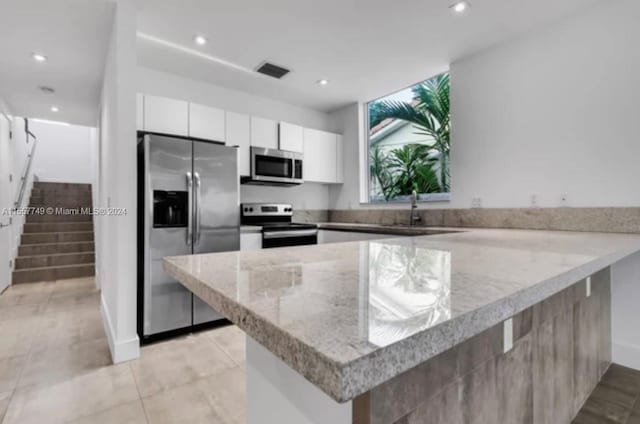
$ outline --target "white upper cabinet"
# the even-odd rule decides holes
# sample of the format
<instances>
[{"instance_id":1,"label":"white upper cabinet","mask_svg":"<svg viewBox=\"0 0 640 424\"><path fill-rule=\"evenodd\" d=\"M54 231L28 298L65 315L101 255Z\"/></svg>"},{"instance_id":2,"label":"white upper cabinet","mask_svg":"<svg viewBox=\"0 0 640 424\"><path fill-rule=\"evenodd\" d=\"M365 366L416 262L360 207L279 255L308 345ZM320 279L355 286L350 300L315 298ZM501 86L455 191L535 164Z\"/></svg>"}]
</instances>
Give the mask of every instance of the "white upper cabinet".
<instances>
[{"instance_id":1,"label":"white upper cabinet","mask_svg":"<svg viewBox=\"0 0 640 424\"><path fill-rule=\"evenodd\" d=\"M221 142L225 142L226 137L225 124L225 111L221 109L211 107L193 103L189 103L189 137Z\"/></svg>"},{"instance_id":2,"label":"white upper cabinet","mask_svg":"<svg viewBox=\"0 0 640 424\"><path fill-rule=\"evenodd\" d=\"M251 117L251 146L255 146L267 148L278 149L278 125L276 121L257 117Z\"/></svg>"},{"instance_id":3,"label":"white upper cabinet","mask_svg":"<svg viewBox=\"0 0 640 424\"><path fill-rule=\"evenodd\" d=\"M144 95L144 129L147 131L184 136L188 136L189 132L189 102L161 97Z\"/></svg>"},{"instance_id":4,"label":"white upper cabinet","mask_svg":"<svg viewBox=\"0 0 640 424\"><path fill-rule=\"evenodd\" d=\"M325 183L337 183L337 134L312 129L304 128L304 149L303 176L305 181Z\"/></svg>"},{"instance_id":5,"label":"white upper cabinet","mask_svg":"<svg viewBox=\"0 0 640 424\"><path fill-rule=\"evenodd\" d=\"M304 150L303 127L301 126L284 122L279 122L279 149L284 150L302 153Z\"/></svg>"},{"instance_id":6,"label":"white upper cabinet","mask_svg":"<svg viewBox=\"0 0 640 424\"><path fill-rule=\"evenodd\" d=\"M249 115L242 114L226 111L226 144L230 146L238 146L238 171L241 176L246 176L250 175L250 155L251 133L251 119Z\"/></svg>"},{"instance_id":7,"label":"white upper cabinet","mask_svg":"<svg viewBox=\"0 0 640 424\"><path fill-rule=\"evenodd\" d=\"M144 95L140 93L137 93L136 98L136 120L137 130L143 131L144 129Z\"/></svg>"}]
</instances>

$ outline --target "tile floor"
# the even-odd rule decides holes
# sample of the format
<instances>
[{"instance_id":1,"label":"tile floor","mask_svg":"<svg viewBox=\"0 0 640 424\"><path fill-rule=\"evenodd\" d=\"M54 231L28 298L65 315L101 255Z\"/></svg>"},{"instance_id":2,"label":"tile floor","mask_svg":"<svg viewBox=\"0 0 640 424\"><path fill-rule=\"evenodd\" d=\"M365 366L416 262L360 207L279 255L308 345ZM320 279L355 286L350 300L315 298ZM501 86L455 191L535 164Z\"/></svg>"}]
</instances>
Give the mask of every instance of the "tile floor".
<instances>
[{"instance_id":1,"label":"tile floor","mask_svg":"<svg viewBox=\"0 0 640 424\"><path fill-rule=\"evenodd\" d=\"M12 286L0 296L0 420L3 424L24 423L213 423L236 424L244 423L245 400L244 335L237 327L225 327L143 347L140 360L112 366L99 308L99 292L95 290L93 277L42 283L31 283Z\"/></svg>"},{"instance_id":2,"label":"tile floor","mask_svg":"<svg viewBox=\"0 0 640 424\"><path fill-rule=\"evenodd\" d=\"M24 423L197 423L241 424L245 422L245 336L238 328L230 326L143 347L141 359L112 366L99 309L99 293L95 289L93 277L42 283L32 283L13 286L0 295L0 419L3 424ZM615 365L611 366L572 424L640 424L640 372Z\"/></svg>"}]
</instances>

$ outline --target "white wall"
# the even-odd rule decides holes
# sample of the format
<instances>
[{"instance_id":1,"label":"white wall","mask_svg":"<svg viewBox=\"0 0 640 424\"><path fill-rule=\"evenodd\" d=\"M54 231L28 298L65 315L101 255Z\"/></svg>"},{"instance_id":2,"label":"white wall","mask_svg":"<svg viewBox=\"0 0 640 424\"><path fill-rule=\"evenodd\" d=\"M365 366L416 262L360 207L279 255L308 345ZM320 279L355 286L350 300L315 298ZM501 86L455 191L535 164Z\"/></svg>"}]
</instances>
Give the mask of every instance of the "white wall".
<instances>
[{"instance_id":1,"label":"white wall","mask_svg":"<svg viewBox=\"0 0 640 424\"><path fill-rule=\"evenodd\" d=\"M637 253L615 264L611 268L612 292L612 345L613 362L622 365L636 369L640 369L640 325L640 315L638 311L638 300L640 296L640 253Z\"/></svg>"},{"instance_id":2,"label":"white wall","mask_svg":"<svg viewBox=\"0 0 640 424\"><path fill-rule=\"evenodd\" d=\"M126 208L126 216L96 216L97 277L101 292L101 310L113 361L116 363L139 357L139 341L136 331L136 301L137 297L136 258L136 143L135 71L136 67L136 12L132 0L118 0L106 64L102 91L99 130L99 172L98 206L108 208Z\"/></svg>"},{"instance_id":3,"label":"white wall","mask_svg":"<svg viewBox=\"0 0 640 424\"><path fill-rule=\"evenodd\" d=\"M0 259L0 292L10 285L11 277L11 268L9 260L12 256L12 234L10 222L11 216L4 212L13 206L13 192L9 176L13 172L12 168L12 144L9 137L13 122L13 118L10 117L8 108L0 98Z\"/></svg>"},{"instance_id":4,"label":"white wall","mask_svg":"<svg viewBox=\"0 0 640 424\"><path fill-rule=\"evenodd\" d=\"M539 207L640 206L640 167L637 162L640 157L640 56L636 45L640 35L640 1L621 0L613 2L603 2L561 22L455 62L451 66L452 139L451 165L452 201L425 205L420 207L449 208L470 208L473 197L481 197L482 207L530 207L533 194ZM342 110L347 154L345 164L354 163L357 153L354 149L358 141L354 126L362 133L364 126L353 117L355 105ZM357 207L358 196L346 181L341 193L332 193L333 208ZM342 118L334 116L336 123Z\"/></svg>"},{"instance_id":5,"label":"white wall","mask_svg":"<svg viewBox=\"0 0 640 424\"><path fill-rule=\"evenodd\" d=\"M38 138L37 153L33 158L32 169L41 181L80 183L94 184L95 180L96 156L96 147L93 135L95 128L72 125L66 126L42 122L30 121L30 131Z\"/></svg>"},{"instance_id":6,"label":"white wall","mask_svg":"<svg viewBox=\"0 0 640 424\"><path fill-rule=\"evenodd\" d=\"M179 76L143 67L138 67L137 78L137 91L146 94L168 97L216 107L227 110L280 121L285 121L307 127L323 130L332 130L332 123L328 114L310 109L300 107L244 92L184 78ZM274 201L294 204L294 208L301 209L327 209L329 202L329 186L311 183L306 183L298 187L285 187L241 186L241 202L251 202Z\"/></svg>"},{"instance_id":7,"label":"white wall","mask_svg":"<svg viewBox=\"0 0 640 424\"><path fill-rule=\"evenodd\" d=\"M634 0L621 0L613 2L604 2L565 22L455 63L451 67L452 101L452 207L470 207L472 197L481 197L483 207L515 207L530 206L532 195L536 195L538 206L556 207L565 205L560 199L567 194L567 206L639 206L640 154L640 58L636 43L640 36L640 3Z\"/></svg>"}]
</instances>

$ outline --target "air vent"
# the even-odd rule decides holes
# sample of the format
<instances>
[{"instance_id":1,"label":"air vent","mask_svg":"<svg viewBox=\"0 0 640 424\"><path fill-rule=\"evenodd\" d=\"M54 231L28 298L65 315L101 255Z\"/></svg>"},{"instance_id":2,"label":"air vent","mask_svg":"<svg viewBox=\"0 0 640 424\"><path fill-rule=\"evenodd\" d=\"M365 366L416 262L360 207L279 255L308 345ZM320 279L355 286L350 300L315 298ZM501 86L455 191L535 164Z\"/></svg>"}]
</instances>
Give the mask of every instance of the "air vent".
<instances>
[{"instance_id":1,"label":"air vent","mask_svg":"<svg viewBox=\"0 0 640 424\"><path fill-rule=\"evenodd\" d=\"M264 62L255 70L258 72L277 79L281 78L290 72L290 70L268 62Z\"/></svg>"}]
</instances>

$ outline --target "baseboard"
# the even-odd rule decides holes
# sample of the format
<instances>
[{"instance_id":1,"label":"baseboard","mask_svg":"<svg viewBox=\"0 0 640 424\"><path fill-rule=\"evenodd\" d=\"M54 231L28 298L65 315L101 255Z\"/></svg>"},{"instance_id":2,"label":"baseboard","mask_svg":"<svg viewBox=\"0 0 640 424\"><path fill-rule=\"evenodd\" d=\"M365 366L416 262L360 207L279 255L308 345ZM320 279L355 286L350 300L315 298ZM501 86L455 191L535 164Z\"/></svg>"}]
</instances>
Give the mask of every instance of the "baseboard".
<instances>
[{"instance_id":1,"label":"baseboard","mask_svg":"<svg viewBox=\"0 0 640 424\"><path fill-rule=\"evenodd\" d=\"M101 293L101 312L104 328L106 334L113 363L115 364L135 359L140 356L140 343L137 335L133 338L126 340L117 340L108 309L106 307L103 295Z\"/></svg>"},{"instance_id":2,"label":"baseboard","mask_svg":"<svg viewBox=\"0 0 640 424\"><path fill-rule=\"evenodd\" d=\"M621 365L638 370L640 370L640 346L627 344L618 342L612 342L612 362Z\"/></svg>"}]
</instances>

